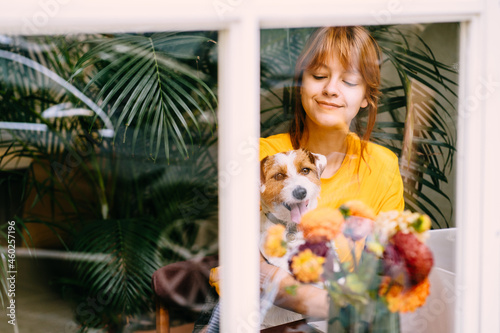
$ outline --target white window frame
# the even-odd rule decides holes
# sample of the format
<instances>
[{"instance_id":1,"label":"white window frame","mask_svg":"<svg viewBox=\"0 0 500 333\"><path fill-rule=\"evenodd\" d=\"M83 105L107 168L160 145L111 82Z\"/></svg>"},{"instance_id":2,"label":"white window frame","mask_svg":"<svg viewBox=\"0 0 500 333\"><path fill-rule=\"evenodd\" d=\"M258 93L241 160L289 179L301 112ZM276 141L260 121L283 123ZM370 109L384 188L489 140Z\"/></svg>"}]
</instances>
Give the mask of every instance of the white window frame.
<instances>
[{"instance_id":1,"label":"white window frame","mask_svg":"<svg viewBox=\"0 0 500 333\"><path fill-rule=\"evenodd\" d=\"M365 25L445 22L462 22L461 34L458 131L456 216L457 230L457 293L455 331L464 333L477 332L500 332L500 222L497 211L500 185L498 132L500 97L499 87L500 75L500 49L497 34L500 30L500 5L498 0L388 0L384 1L368 0L337 1L331 0L277 0L273 1L229 0L141 1L127 2L115 0L26 0L3 3L0 15L0 34L55 34L132 31L197 30L219 30L220 74L219 107L220 243L223 303L222 310L222 332L258 332L258 254L257 249L259 200L256 186L259 180L257 156L259 129L259 28L265 28L360 24Z\"/></svg>"}]
</instances>

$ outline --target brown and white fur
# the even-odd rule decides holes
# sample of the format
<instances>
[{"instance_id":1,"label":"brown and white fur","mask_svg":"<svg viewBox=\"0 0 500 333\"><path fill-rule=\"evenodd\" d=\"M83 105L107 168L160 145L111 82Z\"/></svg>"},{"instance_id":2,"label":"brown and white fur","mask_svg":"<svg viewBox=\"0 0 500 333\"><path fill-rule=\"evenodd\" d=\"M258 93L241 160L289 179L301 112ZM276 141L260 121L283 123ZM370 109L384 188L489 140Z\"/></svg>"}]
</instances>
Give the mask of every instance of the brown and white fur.
<instances>
[{"instance_id":1,"label":"brown and white fur","mask_svg":"<svg viewBox=\"0 0 500 333\"><path fill-rule=\"evenodd\" d=\"M299 149L268 156L261 161L261 247L261 252L268 262L289 272L288 261L293 250L302 243L302 238L296 227L304 213L316 207L321 185L320 177L326 165L326 156L315 154L303 149ZM263 251L262 246L268 228L277 223L283 224L286 228L289 247L287 255L280 258L267 257ZM266 327L277 325L302 318L299 314L272 305L265 317L261 326Z\"/></svg>"}]
</instances>

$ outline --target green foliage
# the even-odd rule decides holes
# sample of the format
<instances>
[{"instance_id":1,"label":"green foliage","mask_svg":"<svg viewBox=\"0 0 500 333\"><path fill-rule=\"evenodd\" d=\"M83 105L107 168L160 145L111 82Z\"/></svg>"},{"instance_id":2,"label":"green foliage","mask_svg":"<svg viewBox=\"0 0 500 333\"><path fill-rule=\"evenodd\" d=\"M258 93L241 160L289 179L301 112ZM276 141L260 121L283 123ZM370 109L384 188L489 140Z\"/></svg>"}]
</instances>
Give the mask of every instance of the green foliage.
<instances>
[{"instance_id":1,"label":"green foliage","mask_svg":"<svg viewBox=\"0 0 500 333\"><path fill-rule=\"evenodd\" d=\"M197 59L182 51L186 48L199 47L200 44L208 43L215 44L214 40L201 35L188 35L176 33L158 33L149 35L119 35L87 40L83 43L90 44L90 50L79 59L76 67L75 76L92 66L98 68L97 72L92 74L87 85L87 90L94 88L97 93L95 100L102 100L100 106L107 111L108 116L115 119L114 123L116 128L124 125L126 129L133 127L132 153L135 152L139 135L141 131L149 155L156 160L162 145L166 158L170 158L171 149L177 149L184 157L189 154L186 138L193 144L193 133L201 134L205 125L213 126L214 113L216 98L210 87L203 81L208 78L204 73L189 66L183 61Z\"/></svg>"},{"instance_id":2,"label":"green foliage","mask_svg":"<svg viewBox=\"0 0 500 333\"><path fill-rule=\"evenodd\" d=\"M292 79L294 74L295 64L297 58L304 46L307 38L314 29L273 29L273 30L261 30L261 48L260 52L261 60L261 89L263 92L261 95L261 105L263 105L261 112L261 136L265 137L273 134L282 132L287 130L286 124L291 119L292 113Z\"/></svg>"},{"instance_id":3,"label":"green foliage","mask_svg":"<svg viewBox=\"0 0 500 333\"><path fill-rule=\"evenodd\" d=\"M5 93L0 96L0 121L45 125L47 130L1 130L2 139L0 145L5 151L0 158L0 163L14 162L20 157L31 158L32 162L24 174L25 190L20 207L46 206L51 212L61 212L50 217L29 216L20 209L16 218L20 226L42 224L51 229L68 250L84 254L84 258L75 262L74 271L58 279L58 283L75 303L75 312L84 332L90 327L119 328L130 317L152 309L151 278L153 272L167 262L189 258L201 252L211 254L217 249L196 246L195 241L203 220L211 217L217 209L216 168L212 147L216 141L214 108L216 102L213 90L216 80L212 75L214 68L210 60L212 48L199 46L215 45L212 39L201 34L165 33L149 35L83 36L84 42L74 42L83 38L17 38L0 57L0 89ZM55 107L64 112L70 110L103 110L99 116L67 116L45 117L43 112ZM97 311L86 312L87 299L104 299L106 304ZM101 135L101 129L113 129L114 137L110 139ZM31 245L28 228L20 236L27 235L26 244ZM32 202L27 202L29 193L36 194Z\"/></svg>"},{"instance_id":4,"label":"green foliage","mask_svg":"<svg viewBox=\"0 0 500 333\"><path fill-rule=\"evenodd\" d=\"M379 110L381 114L389 114L392 121L378 122L373 135L374 140L394 151L400 158L400 170L405 183L405 202L409 208L428 214L434 222L434 227L448 227L452 216L452 201L442 189L442 183L448 182L447 175L452 171L456 132L453 116L456 105L451 98L456 98L456 72L452 67L437 60L429 46L416 34L404 32L394 27L378 27L373 29L372 34L379 44L385 57L383 66L391 66L397 70L400 81L383 87L381 104ZM448 202L448 212L437 206L429 194L439 195Z\"/></svg>"},{"instance_id":5,"label":"green foliage","mask_svg":"<svg viewBox=\"0 0 500 333\"><path fill-rule=\"evenodd\" d=\"M126 316L147 312L151 309L152 290L150 280L153 273L161 265L155 245L158 241L159 231L159 225L147 218L142 219L136 218L129 220L105 220L88 222L80 232L74 247L75 251L89 254L88 260L80 260L76 266L78 283L86 296L101 301L101 312L111 314L119 314ZM103 316L95 315L88 318L80 318L84 327L102 327L110 324L103 321Z\"/></svg>"}]
</instances>

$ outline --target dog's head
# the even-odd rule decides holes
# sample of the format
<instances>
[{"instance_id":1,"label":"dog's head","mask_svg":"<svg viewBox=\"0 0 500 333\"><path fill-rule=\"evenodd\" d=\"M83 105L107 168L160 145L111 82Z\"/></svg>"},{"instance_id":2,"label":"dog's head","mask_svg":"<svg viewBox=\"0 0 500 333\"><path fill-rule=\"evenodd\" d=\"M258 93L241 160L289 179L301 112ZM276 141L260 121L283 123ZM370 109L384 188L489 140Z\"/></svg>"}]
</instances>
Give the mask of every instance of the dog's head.
<instances>
[{"instance_id":1,"label":"dog's head","mask_svg":"<svg viewBox=\"0 0 500 333\"><path fill-rule=\"evenodd\" d=\"M320 178L323 171L326 165L326 157L322 155L312 153L302 149L272 155L265 158L261 161L261 202L263 213L271 213L277 218L286 222L292 222L299 223L301 217L306 211L315 207L320 190L321 183Z\"/></svg>"}]
</instances>

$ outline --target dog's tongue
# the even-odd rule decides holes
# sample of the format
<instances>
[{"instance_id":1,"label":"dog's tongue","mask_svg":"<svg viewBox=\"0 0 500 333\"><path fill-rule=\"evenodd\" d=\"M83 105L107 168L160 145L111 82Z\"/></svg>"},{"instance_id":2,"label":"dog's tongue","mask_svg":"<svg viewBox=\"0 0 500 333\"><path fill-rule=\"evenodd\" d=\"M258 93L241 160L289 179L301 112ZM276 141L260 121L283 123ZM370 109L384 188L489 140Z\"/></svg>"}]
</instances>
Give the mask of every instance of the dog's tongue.
<instances>
[{"instance_id":1,"label":"dog's tongue","mask_svg":"<svg viewBox=\"0 0 500 333\"><path fill-rule=\"evenodd\" d=\"M302 203L294 204L290 205L290 210L291 218L292 222L296 223L300 223L300 222L302 215L306 213L307 211L307 206L305 202L300 202Z\"/></svg>"}]
</instances>

